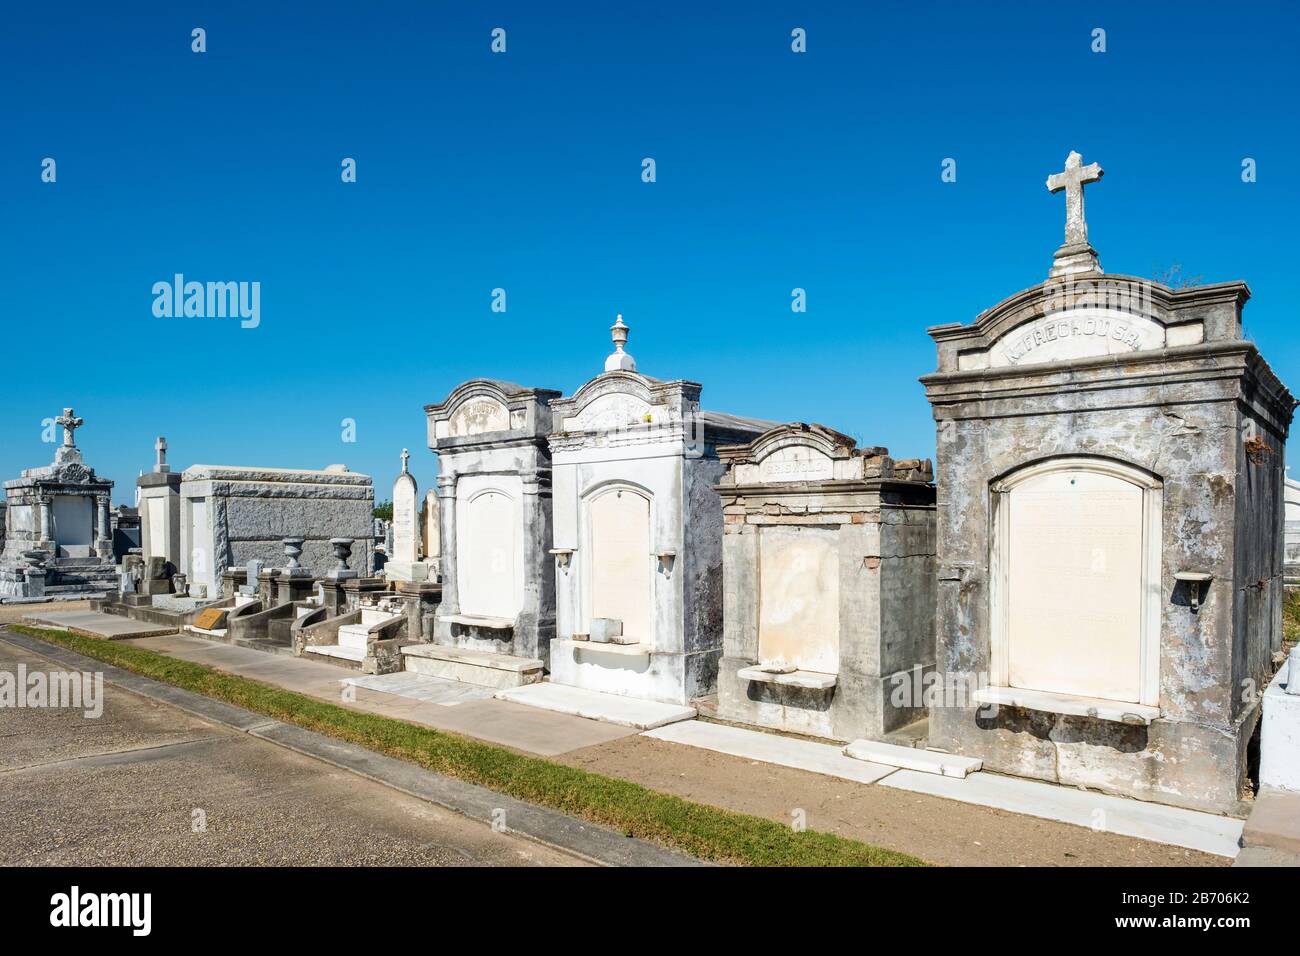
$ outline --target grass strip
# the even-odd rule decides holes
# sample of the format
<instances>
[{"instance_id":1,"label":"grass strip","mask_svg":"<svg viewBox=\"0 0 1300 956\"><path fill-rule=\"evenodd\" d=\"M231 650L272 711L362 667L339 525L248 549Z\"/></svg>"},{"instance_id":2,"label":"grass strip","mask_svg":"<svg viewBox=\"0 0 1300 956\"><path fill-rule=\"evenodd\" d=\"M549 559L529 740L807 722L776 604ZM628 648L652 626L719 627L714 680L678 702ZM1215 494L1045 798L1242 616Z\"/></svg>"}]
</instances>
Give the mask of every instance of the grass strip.
<instances>
[{"instance_id":1,"label":"grass strip","mask_svg":"<svg viewBox=\"0 0 1300 956\"><path fill-rule=\"evenodd\" d=\"M690 801L623 780L512 752L500 747L394 718L358 711L143 648L51 629L10 625L15 630L133 672L422 766L429 770L596 823L712 862L757 866L921 866L927 864L907 854L813 830L797 831L782 823Z\"/></svg>"}]
</instances>

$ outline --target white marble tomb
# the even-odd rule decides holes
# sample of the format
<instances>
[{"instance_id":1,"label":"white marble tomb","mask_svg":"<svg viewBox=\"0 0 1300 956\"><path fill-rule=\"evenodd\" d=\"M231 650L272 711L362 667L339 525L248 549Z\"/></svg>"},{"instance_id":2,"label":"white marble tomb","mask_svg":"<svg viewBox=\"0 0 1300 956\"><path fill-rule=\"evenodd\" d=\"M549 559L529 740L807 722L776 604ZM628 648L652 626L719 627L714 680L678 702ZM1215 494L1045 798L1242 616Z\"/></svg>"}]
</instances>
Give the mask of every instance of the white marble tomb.
<instances>
[{"instance_id":1,"label":"white marble tomb","mask_svg":"<svg viewBox=\"0 0 1300 956\"><path fill-rule=\"evenodd\" d=\"M717 455L718 444L748 441L773 424L700 410L701 385L683 380L663 381L641 374L624 347L629 330L620 316L611 330L615 346L602 372L569 397L551 401L555 427L550 439L554 503L554 553L558 634L551 648L551 682L598 691L682 705L714 690L722 642L722 512L714 484L725 470Z\"/></svg>"}]
</instances>

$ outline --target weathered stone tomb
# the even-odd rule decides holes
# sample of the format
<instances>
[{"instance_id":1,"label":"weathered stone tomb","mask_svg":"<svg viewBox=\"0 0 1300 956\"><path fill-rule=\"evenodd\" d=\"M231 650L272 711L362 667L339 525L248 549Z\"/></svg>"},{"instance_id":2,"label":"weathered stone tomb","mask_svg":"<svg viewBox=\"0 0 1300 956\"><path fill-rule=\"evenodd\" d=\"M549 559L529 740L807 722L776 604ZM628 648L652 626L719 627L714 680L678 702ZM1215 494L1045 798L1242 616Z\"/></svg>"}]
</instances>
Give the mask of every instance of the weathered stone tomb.
<instances>
[{"instance_id":1,"label":"weathered stone tomb","mask_svg":"<svg viewBox=\"0 0 1300 956\"><path fill-rule=\"evenodd\" d=\"M109 513L113 481L99 478L85 463L73 435L85 422L68 407L53 421L63 429L63 440L51 465L24 470L19 478L4 483L7 503L3 550L0 554L0 596L16 599L54 596L73 597L116 590L120 580L114 566Z\"/></svg>"},{"instance_id":2,"label":"weathered stone tomb","mask_svg":"<svg viewBox=\"0 0 1300 956\"><path fill-rule=\"evenodd\" d=\"M937 425L938 523L938 669L946 681L930 712L930 746L983 759L985 768L1213 811L1236 810L1247 774L1247 751L1281 640L1283 458L1295 401L1251 343L1242 339L1241 312L1250 292L1242 281L1177 289L1132 277L1103 274L1083 223L1082 184L1101 176L1072 155L1063 178L1070 200L1065 241L1048 281L1002 301L969 324L930 328L938 350L938 371L923 378Z\"/></svg>"},{"instance_id":3,"label":"weathered stone tomb","mask_svg":"<svg viewBox=\"0 0 1300 956\"><path fill-rule=\"evenodd\" d=\"M407 661L407 669L488 684L515 684L539 679L555 630L554 571L548 552L551 535L551 461L545 438L551 429L550 403L560 392L479 378L460 385L443 402L426 406L429 447L439 458L437 488L440 511L442 593L434 624L434 644L460 653L425 646L406 649L423 662Z\"/></svg>"},{"instance_id":4,"label":"weathered stone tomb","mask_svg":"<svg viewBox=\"0 0 1300 956\"><path fill-rule=\"evenodd\" d=\"M551 679L553 683L681 705L714 690L722 642L722 510L714 485L725 471L716 447L752 439L774 424L700 410L700 384L687 381L663 381L637 373L634 360L623 348L629 331L620 316L611 330L616 347L601 373L568 398L551 401L555 426L550 442L554 481L554 557L556 572L558 635L551 648Z\"/></svg>"},{"instance_id":5,"label":"weathered stone tomb","mask_svg":"<svg viewBox=\"0 0 1300 956\"><path fill-rule=\"evenodd\" d=\"M775 427L748 444L718 449L727 471L717 487L723 507L724 645L718 681L718 716L772 728L842 740L880 737L926 715L922 704L898 693L934 670L935 493L929 460L894 460L885 448L858 448L852 438L822 426L796 423Z\"/></svg>"},{"instance_id":6,"label":"weathered stone tomb","mask_svg":"<svg viewBox=\"0 0 1300 956\"><path fill-rule=\"evenodd\" d=\"M311 470L200 464L185 469L180 487L180 567L191 585L199 587L209 596L216 596L223 571L259 559L276 568L283 562L285 538L302 537L301 565L310 569L327 569L337 563L329 540L339 537L354 539L352 559L356 568L366 574L373 565L371 534L374 500L371 477L348 471L344 465L332 465L322 470Z\"/></svg>"}]
</instances>

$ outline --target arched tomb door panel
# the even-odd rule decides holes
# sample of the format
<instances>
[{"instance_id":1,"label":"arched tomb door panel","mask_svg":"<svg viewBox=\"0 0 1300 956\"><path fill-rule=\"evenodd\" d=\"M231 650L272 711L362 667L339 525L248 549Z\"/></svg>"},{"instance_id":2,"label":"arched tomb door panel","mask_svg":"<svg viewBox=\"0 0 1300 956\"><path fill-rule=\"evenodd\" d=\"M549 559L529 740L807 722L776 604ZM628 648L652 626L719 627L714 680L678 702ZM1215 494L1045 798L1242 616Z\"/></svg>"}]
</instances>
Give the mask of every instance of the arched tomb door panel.
<instances>
[{"instance_id":1,"label":"arched tomb door panel","mask_svg":"<svg viewBox=\"0 0 1300 956\"><path fill-rule=\"evenodd\" d=\"M651 604L650 501L644 495L627 488L615 488L600 492L588 501L590 606L589 618L612 618L622 621L625 642L651 642Z\"/></svg>"}]
</instances>

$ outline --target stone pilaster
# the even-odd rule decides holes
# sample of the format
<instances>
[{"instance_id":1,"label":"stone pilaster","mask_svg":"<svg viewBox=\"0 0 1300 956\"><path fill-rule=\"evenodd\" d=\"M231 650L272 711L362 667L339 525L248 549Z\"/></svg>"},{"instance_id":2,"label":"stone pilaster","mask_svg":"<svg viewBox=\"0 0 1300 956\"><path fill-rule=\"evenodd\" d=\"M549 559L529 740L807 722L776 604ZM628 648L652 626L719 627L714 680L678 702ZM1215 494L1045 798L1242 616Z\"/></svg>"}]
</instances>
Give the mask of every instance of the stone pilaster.
<instances>
[{"instance_id":1,"label":"stone pilaster","mask_svg":"<svg viewBox=\"0 0 1300 956\"><path fill-rule=\"evenodd\" d=\"M437 480L437 491L440 514L440 530L442 561L442 593L440 613L444 615L460 613L457 586L456 524L456 474L440 474Z\"/></svg>"}]
</instances>

